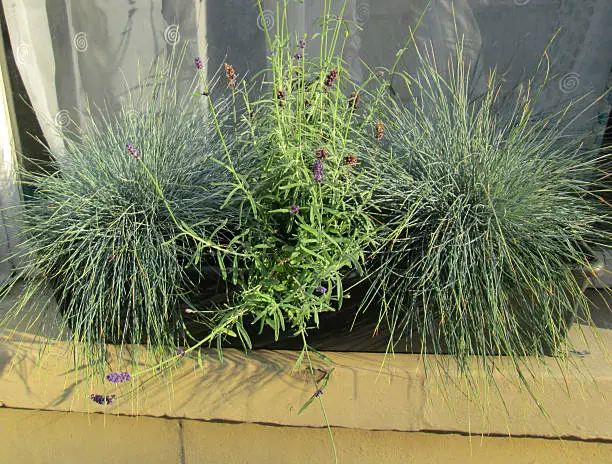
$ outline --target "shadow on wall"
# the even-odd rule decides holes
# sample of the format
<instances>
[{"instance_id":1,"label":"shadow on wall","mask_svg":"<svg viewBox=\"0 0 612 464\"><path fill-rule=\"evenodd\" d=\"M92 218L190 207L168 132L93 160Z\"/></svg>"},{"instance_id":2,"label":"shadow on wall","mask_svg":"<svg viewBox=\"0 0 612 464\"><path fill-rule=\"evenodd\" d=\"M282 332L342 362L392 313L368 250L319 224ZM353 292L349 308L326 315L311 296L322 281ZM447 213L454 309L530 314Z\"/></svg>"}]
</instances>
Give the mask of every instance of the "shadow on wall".
<instances>
[{"instance_id":1,"label":"shadow on wall","mask_svg":"<svg viewBox=\"0 0 612 464\"><path fill-rule=\"evenodd\" d=\"M208 47L209 69L211 73L215 71L226 61L234 66L242 78L251 71L257 71L267 66L265 54L267 49L263 23L267 20L261 18L256 2L249 0L231 0L227 1L207 0L206 28L208 39ZM268 26L272 25L269 20L272 16L268 20Z\"/></svg>"},{"instance_id":2,"label":"shadow on wall","mask_svg":"<svg viewBox=\"0 0 612 464\"><path fill-rule=\"evenodd\" d=\"M1 349L0 347L0 378L13 358L11 354L6 348L2 347Z\"/></svg>"}]
</instances>

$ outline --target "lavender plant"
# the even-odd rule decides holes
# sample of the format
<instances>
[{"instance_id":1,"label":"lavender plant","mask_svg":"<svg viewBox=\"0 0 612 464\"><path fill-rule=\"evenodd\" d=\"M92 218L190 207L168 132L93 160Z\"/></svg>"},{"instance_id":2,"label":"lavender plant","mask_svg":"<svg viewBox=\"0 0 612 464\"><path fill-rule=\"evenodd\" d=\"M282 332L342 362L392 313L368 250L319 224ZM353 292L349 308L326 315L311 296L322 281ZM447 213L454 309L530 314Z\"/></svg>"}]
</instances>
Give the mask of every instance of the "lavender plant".
<instances>
[{"instance_id":1,"label":"lavender plant","mask_svg":"<svg viewBox=\"0 0 612 464\"><path fill-rule=\"evenodd\" d=\"M225 310L214 315L211 325L221 327L232 324L232 333L240 338L246 347L251 347L251 325L256 324L260 332L269 326L277 340L282 331L288 330L305 341L307 330L318 325L320 313L340 309L344 296L344 277L351 271L363 272L364 248L374 226L363 206L370 195L357 187L361 172L360 160L370 155L364 140L362 127L369 122L370 113L360 111L359 89L351 82L342 66L342 51L346 37L344 24L336 18L342 16L344 7L333 16L328 2L321 20L321 41L327 44L313 53L306 37L292 39L287 28L286 7L278 6L276 35L266 30L270 52L270 66L257 91L249 91L245 82L236 82L236 72L229 64L225 65L227 84L234 92L235 101L242 106L245 129L225 162L235 181L232 201L240 202L246 261L239 261L239 289ZM242 173L234 167L235 160L242 160L250 171ZM228 333L216 332L221 338Z\"/></svg>"},{"instance_id":2,"label":"lavender plant","mask_svg":"<svg viewBox=\"0 0 612 464\"><path fill-rule=\"evenodd\" d=\"M238 81L236 70L228 63L224 67L227 86L233 91L235 119L241 118L247 127L239 135L233 151L227 149L223 164L233 177L233 189L226 201L234 203L241 212L240 233L243 249L240 257L231 263L236 290L224 308L207 316L207 324L213 329L186 353L203 344L217 340L219 349L224 338L239 338L246 348L252 347L253 326L261 334L267 327L276 339L286 330L304 343L295 365L307 361L313 384L313 393L299 412L317 399L325 416L325 410L321 396L334 369L329 369L322 379L316 379L311 356L325 357L308 345L308 331L319 326L320 313L341 309L345 295L345 278L350 272L363 273L366 246L375 227L365 207L369 199L369 189L360 189L361 161L370 156L363 128L371 120L371 113L360 111L361 98L360 89L352 83L343 67L342 53L346 38L346 24L342 19L346 4L332 15L331 2L325 0L319 37L320 47L313 52L307 37L292 37L288 31L285 1L277 4L276 33L265 30L270 52L270 64L256 90L249 89L245 81ZM203 94L209 95L207 77L202 73ZM249 169L240 170L237 161ZM213 119L218 115L210 106Z\"/></svg>"}]
</instances>

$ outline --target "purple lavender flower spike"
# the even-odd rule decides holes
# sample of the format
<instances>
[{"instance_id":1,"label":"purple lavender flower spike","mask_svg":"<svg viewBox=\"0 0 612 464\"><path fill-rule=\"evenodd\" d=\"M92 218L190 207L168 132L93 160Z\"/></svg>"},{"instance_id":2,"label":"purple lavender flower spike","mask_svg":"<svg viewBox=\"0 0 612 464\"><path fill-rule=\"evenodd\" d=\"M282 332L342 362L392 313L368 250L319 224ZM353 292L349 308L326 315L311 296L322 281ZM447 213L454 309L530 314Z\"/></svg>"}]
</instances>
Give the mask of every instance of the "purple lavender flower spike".
<instances>
[{"instance_id":1,"label":"purple lavender flower spike","mask_svg":"<svg viewBox=\"0 0 612 464\"><path fill-rule=\"evenodd\" d=\"M301 51L297 51L299 52L295 53L294 57L297 61L298 60L302 59L303 55Z\"/></svg>"},{"instance_id":2,"label":"purple lavender flower spike","mask_svg":"<svg viewBox=\"0 0 612 464\"><path fill-rule=\"evenodd\" d=\"M290 214L295 215L297 215L300 211L300 210L299 206L295 205L292 205L291 207Z\"/></svg>"},{"instance_id":3,"label":"purple lavender flower spike","mask_svg":"<svg viewBox=\"0 0 612 464\"><path fill-rule=\"evenodd\" d=\"M129 153L136 159L140 159L140 154L136 149L131 143L127 143L126 146Z\"/></svg>"},{"instance_id":4,"label":"purple lavender flower spike","mask_svg":"<svg viewBox=\"0 0 612 464\"><path fill-rule=\"evenodd\" d=\"M314 397L318 397L323 394L323 390L321 389L317 389L314 394Z\"/></svg>"},{"instance_id":5,"label":"purple lavender flower spike","mask_svg":"<svg viewBox=\"0 0 612 464\"><path fill-rule=\"evenodd\" d=\"M300 39L299 42L299 48L304 49L306 46L306 40L304 39Z\"/></svg>"},{"instance_id":6,"label":"purple lavender flower spike","mask_svg":"<svg viewBox=\"0 0 612 464\"><path fill-rule=\"evenodd\" d=\"M315 288L315 290L316 292L322 295L326 293L327 292L327 288L322 286L319 286Z\"/></svg>"},{"instance_id":7,"label":"purple lavender flower spike","mask_svg":"<svg viewBox=\"0 0 612 464\"><path fill-rule=\"evenodd\" d=\"M323 181L323 164L320 159L318 159L314 162L312 170L315 182L320 183L324 182Z\"/></svg>"},{"instance_id":8,"label":"purple lavender flower spike","mask_svg":"<svg viewBox=\"0 0 612 464\"><path fill-rule=\"evenodd\" d=\"M184 350L179 348L178 350L177 348L176 354L182 357L184 357L186 353L185 352Z\"/></svg>"},{"instance_id":9,"label":"purple lavender flower spike","mask_svg":"<svg viewBox=\"0 0 612 464\"><path fill-rule=\"evenodd\" d=\"M94 402L100 405L109 405L113 403L116 396L117 395L110 395L91 394L90 399Z\"/></svg>"},{"instance_id":10,"label":"purple lavender flower spike","mask_svg":"<svg viewBox=\"0 0 612 464\"><path fill-rule=\"evenodd\" d=\"M200 57L196 57L194 60L196 68L198 69L202 69L203 67L203 62L201 58Z\"/></svg>"},{"instance_id":11,"label":"purple lavender flower spike","mask_svg":"<svg viewBox=\"0 0 612 464\"><path fill-rule=\"evenodd\" d=\"M108 381L116 384L126 382L131 380L131 375L127 372L115 372L107 375L106 376L106 380Z\"/></svg>"}]
</instances>

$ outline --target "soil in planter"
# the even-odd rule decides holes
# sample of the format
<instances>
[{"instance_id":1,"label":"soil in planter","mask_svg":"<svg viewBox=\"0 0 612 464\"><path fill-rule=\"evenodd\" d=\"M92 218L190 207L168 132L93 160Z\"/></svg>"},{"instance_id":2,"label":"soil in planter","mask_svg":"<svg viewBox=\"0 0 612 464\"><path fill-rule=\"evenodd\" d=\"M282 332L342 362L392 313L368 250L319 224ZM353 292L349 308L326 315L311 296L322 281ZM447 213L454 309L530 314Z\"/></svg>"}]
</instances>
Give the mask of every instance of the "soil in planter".
<instances>
[{"instance_id":1,"label":"soil in planter","mask_svg":"<svg viewBox=\"0 0 612 464\"><path fill-rule=\"evenodd\" d=\"M366 282L353 287L348 293L348 298L344 298L343 309L319 314L320 327L309 330L308 341L311 346L319 350L337 351L382 352L392 350L397 353L432 353L436 351L442 354L450 354L443 338L438 341L438 347L435 351L431 338L425 337L425 346L422 345L422 334L416 330L399 338L394 346L389 345L390 333L385 320L379 324L379 308L373 306L363 313L357 314L360 303L365 296L368 286ZM296 337L288 330L280 335L280 340L275 340L274 331L267 326L259 334L259 323L250 326L246 320L245 327L253 344L253 349L269 349L302 350L302 337ZM541 339L541 335L547 329L543 327L535 327L533 320L525 320L522 324L523 329L521 331L525 341L529 340L534 347L532 354L538 353L548 356L554 355L556 350L554 342ZM558 316L559 322L557 329L563 339L573 322L573 314L569 313ZM240 342L234 339L226 339L222 345L226 347L242 348ZM205 337L205 332L197 333L197 328L193 335ZM579 274L584 279L584 273ZM522 304L518 301L515 305Z\"/></svg>"},{"instance_id":2,"label":"soil in planter","mask_svg":"<svg viewBox=\"0 0 612 464\"><path fill-rule=\"evenodd\" d=\"M360 302L365 294L366 287L362 285L356 287L349 292L349 298L345 297L342 309L334 311L319 313L319 327L309 331L309 342L313 348L330 351L359 351L384 352L388 341L388 332L384 329L382 323L379 330L375 331L379 315L375 309L355 317ZM290 329L281 332L279 340L275 340L274 330L267 326L259 333L260 322L252 323L254 318L245 320L245 328L251 340L254 349L269 349L302 350L302 339L292 334ZM226 291L232 291L224 288L221 294L213 295L202 292L197 301L199 307L208 307L213 300L220 303L226 299ZM208 333L204 327L194 321L186 324L193 338L197 340L205 337ZM227 338L222 343L222 347L243 348L239 340ZM217 275L218 281L210 283L210 288L222 289L223 284ZM420 346L415 345L411 352L419 352Z\"/></svg>"},{"instance_id":3,"label":"soil in planter","mask_svg":"<svg viewBox=\"0 0 612 464\"><path fill-rule=\"evenodd\" d=\"M421 353L424 347L427 353L434 352L433 345L430 340L423 348L421 334L416 331L403 337L393 346L389 345L390 332L385 321L379 323L379 308L372 307L356 316L359 305L367 292L367 282L353 287L345 298L342 309L319 314L319 328L310 329L308 337L309 344L318 350L333 351L383 352L391 350L397 353ZM200 275L193 275L193 283L197 291L187 295L185 301L178 301L177 310L182 312L186 327L193 340L199 340L209 333L208 329L197 321L197 317L190 314L188 308L209 308L223 305L232 289L227 287L217 268L211 266L202 270ZM245 327L253 344L253 349L269 349L302 350L302 340L291 333L290 329L280 335L280 340L275 340L274 331L266 326L259 334L259 324L250 324L246 320ZM572 325L572 314L566 314L560 328L563 333ZM546 343L538 349L543 355L554 355L554 346ZM243 348L238 340L226 338L223 343L224 347ZM449 353L441 340L437 352ZM525 327L526 334L533 336L534 327ZM65 304L59 300L60 312L64 313ZM109 343L120 343L120 340L109 340Z\"/></svg>"},{"instance_id":4,"label":"soil in planter","mask_svg":"<svg viewBox=\"0 0 612 464\"><path fill-rule=\"evenodd\" d=\"M345 299L341 310L319 313L319 328L314 328L309 331L308 342L315 349L324 351L383 352L392 350L397 353L434 353L434 345L428 337L423 347L421 334L416 330L400 338L394 346L389 345L390 333L385 320L379 324L379 308L372 307L356 316L359 304L366 295L367 283L356 286L348 292L350 297ZM259 322L251 326L246 320L245 328L251 338L253 349L302 350L302 338L295 336L288 330L280 335L279 340L275 340L274 330L267 326L259 334ZM538 350L543 355L553 355L555 350L551 344L542 343ZM223 341L223 347L243 348L238 340L228 338ZM191 325L192 334L197 339L207 335L203 328ZM438 352L444 354L450 353L443 340L439 340ZM532 338L540 331L531 327L526 327L525 335ZM569 314L561 325L562 331L571 325L571 318Z\"/></svg>"}]
</instances>

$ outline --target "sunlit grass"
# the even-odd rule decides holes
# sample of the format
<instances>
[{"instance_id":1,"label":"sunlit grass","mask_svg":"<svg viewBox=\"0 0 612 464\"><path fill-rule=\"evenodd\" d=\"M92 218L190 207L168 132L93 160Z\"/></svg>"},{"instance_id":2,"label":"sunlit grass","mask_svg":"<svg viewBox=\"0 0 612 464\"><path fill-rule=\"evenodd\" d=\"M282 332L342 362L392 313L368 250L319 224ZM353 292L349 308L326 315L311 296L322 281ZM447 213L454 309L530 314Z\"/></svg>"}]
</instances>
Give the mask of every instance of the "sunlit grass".
<instances>
[{"instance_id":1,"label":"sunlit grass","mask_svg":"<svg viewBox=\"0 0 612 464\"><path fill-rule=\"evenodd\" d=\"M200 100L189 97L178 77L182 59L178 53L167 59L158 61L146 80L124 100L118 114L96 109L89 110L88 126L62 134L66 151L53 153L52 172L39 174L22 172L22 179L34 192L21 211L22 242L19 248L22 265L12 282L25 278L25 289L10 314L10 319L35 320L43 310L36 297L40 286L46 282L53 287L61 314L56 316L63 337L81 343L90 365L103 364L106 342L124 345L141 342L156 351L172 352L189 338L183 319L184 309L197 303L189 303L197 293L202 266L218 260L209 253L194 258L196 246L180 225L184 221L200 235L220 243L227 242L238 214L230 206L220 209L227 195L229 175L214 159L223 152L221 141ZM227 102L222 98L217 101L219 113L226 112ZM231 143L229 130L224 142Z\"/></svg>"},{"instance_id":2,"label":"sunlit grass","mask_svg":"<svg viewBox=\"0 0 612 464\"><path fill-rule=\"evenodd\" d=\"M382 114L388 124L385 136L387 156L377 158L383 179L378 190L381 245L372 274L374 280L367 303L380 302L380 322L388 324L392 335L390 350L408 339L425 354L453 354L466 369L469 357L538 355L558 353L566 340L567 328L575 318L589 322L588 302L580 287L590 267L586 245L610 247L610 234L600 224L609 224L609 208L600 200L602 155L583 146L580 136L572 136L571 105L552 115L537 114L535 108L542 88L547 84L546 55L541 62L543 81L529 81L517 89L505 89L492 71L482 93L477 90L476 82L460 46L448 63L437 62L432 49L418 50L418 68L405 76L410 98L408 102L389 101ZM511 90L515 92L512 98L500 98Z\"/></svg>"}]
</instances>

